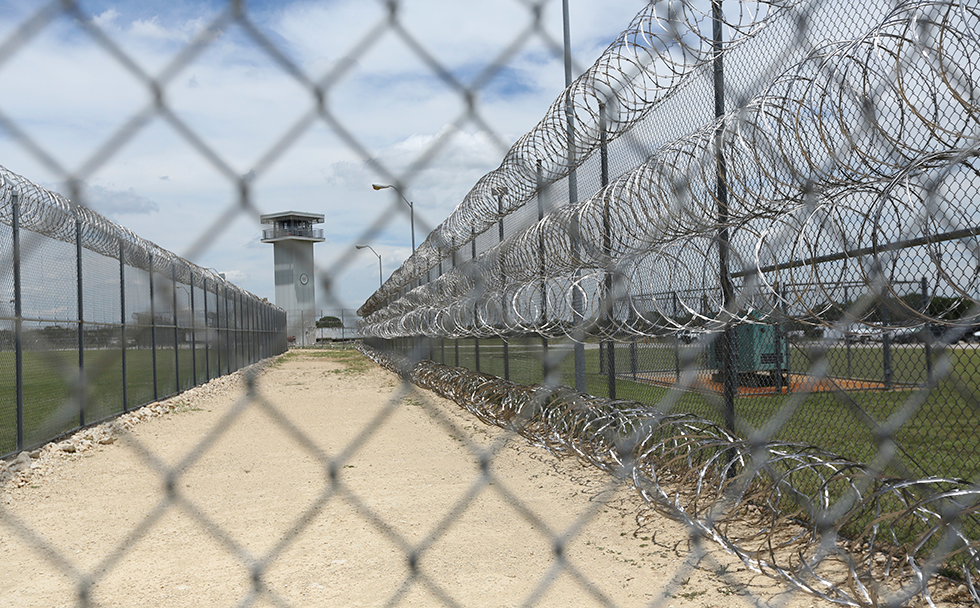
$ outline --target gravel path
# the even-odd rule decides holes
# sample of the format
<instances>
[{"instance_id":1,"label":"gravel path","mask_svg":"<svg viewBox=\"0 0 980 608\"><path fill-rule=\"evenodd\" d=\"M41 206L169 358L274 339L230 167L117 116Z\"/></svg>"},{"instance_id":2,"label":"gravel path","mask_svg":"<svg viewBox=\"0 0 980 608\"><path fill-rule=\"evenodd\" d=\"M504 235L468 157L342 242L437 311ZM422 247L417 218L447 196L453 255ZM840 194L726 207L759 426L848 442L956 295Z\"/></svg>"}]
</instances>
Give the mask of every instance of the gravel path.
<instances>
[{"instance_id":1,"label":"gravel path","mask_svg":"<svg viewBox=\"0 0 980 608\"><path fill-rule=\"evenodd\" d=\"M80 581L91 579L90 598L95 606L233 606L257 593L254 606L380 606L400 601L403 606L520 606L648 606L829 606L751 571L715 546L694 549L683 526L646 510L632 489L572 460L560 460L514 436L483 425L450 402L402 385L397 377L350 351L294 351L256 370L257 399L249 399L242 371L134 413L8 463L0 493L0 606L79 606ZM490 453L488 476L481 476L481 455ZM561 540L563 561L556 558L557 539Z\"/></svg>"}]
</instances>

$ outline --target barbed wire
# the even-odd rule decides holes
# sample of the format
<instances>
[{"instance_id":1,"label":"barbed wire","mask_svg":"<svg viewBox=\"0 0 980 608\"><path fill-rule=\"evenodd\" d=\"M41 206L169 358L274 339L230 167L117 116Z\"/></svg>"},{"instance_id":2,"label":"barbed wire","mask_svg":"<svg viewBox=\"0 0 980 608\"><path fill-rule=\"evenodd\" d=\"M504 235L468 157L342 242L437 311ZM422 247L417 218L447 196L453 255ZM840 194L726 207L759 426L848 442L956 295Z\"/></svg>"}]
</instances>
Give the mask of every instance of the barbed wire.
<instances>
[{"instance_id":1,"label":"barbed wire","mask_svg":"<svg viewBox=\"0 0 980 608\"><path fill-rule=\"evenodd\" d=\"M749 568L783 580L818 597L843 605L902 605L919 594L932 606L932 588L950 584L934 575L942 568L958 570L974 601L979 602L980 544L975 518L980 511L980 488L963 480L936 478L910 480L886 475L881 471L802 444L740 439L719 425L687 413L667 413L640 403L595 397L560 386L522 386L494 376L363 347L363 354L421 387L452 400L484 422L519 433L529 441L559 455L572 455L613 475L629 479L646 502L734 552Z\"/></svg>"},{"instance_id":2,"label":"barbed wire","mask_svg":"<svg viewBox=\"0 0 980 608\"><path fill-rule=\"evenodd\" d=\"M855 282L859 291L898 298L910 276L934 276L933 293L953 294L952 307L976 305L978 252L972 195L977 190L978 104L970 68L980 55L977 27L980 11L974 2L916 1L902 3L866 36L817 49L738 110L688 136L661 147L646 162L585 201L553 211L537 223L379 310L374 297L362 309L366 332L382 337L417 335L496 335L502 332L537 332L549 335L608 335L600 316L618 308L618 321L652 311L669 318L666 303L653 299L651 311L630 310L629 294L673 293L669 306L690 312L689 322L615 325L618 335L635 336L727 321L732 313L747 321L760 309L792 321L821 322L813 306L839 295L842 281ZM730 230L731 275L739 282L741 313L723 306L717 266L719 233ZM945 317L929 307L907 307L894 323L943 323ZM718 216L718 162L726 167L727 214ZM475 211L464 201L459 210L471 222L489 221L500 216ZM576 293L586 295L581 315L571 314ZM615 291L603 287L609 274L618 276ZM488 183L502 181L496 172L480 181ZM413 274L413 261L398 271ZM706 311L701 299L710 296Z\"/></svg>"},{"instance_id":3,"label":"barbed wire","mask_svg":"<svg viewBox=\"0 0 980 608\"><path fill-rule=\"evenodd\" d=\"M115 223L91 209L74 203L63 195L44 188L0 165L0 222L11 226L15 196L19 209L19 224L23 229L67 243L74 243L79 234L84 248L109 258L118 258L123 247L126 265L148 271L165 272L168 278L173 274L178 282L208 287L213 293L215 289L226 289L256 303L262 300L228 281L214 270L201 267L139 236L132 231Z\"/></svg>"},{"instance_id":4,"label":"barbed wire","mask_svg":"<svg viewBox=\"0 0 980 608\"><path fill-rule=\"evenodd\" d=\"M63 434L109 418L156 399L196 385L287 349L284 310L226 280L223 275L195 264L147 240L95 212L0 166L0 224L5 224L3 242L8 266L0 270L0 291L4 305L0 311L0 350L7 351L7 401L1 420L4 425L0 456L32 449ZM47 367L71 381L63 399L56 391L31 395L30 380L38 376L38 367ZM111 398L93 397L90 383L119 374ZM30 261L32 273L24 278L21 268L23 261ZM49 353L74 350L75 357L50 356ZM68 243L74 251L52 246L55 242ZM45 260L44 272L37 273L37 261ZM167 363L156 361L166 350ZM147 386L138 386L142 376Z\"/></svg>"},{"instance_id":5,"label":"barbed wire","mask_svg":"<svg viewBox=\"0 0 980 608\"><path fill-rule=\"evenodd\" d=\"M365 334L377 336L510 337L516 334L623 339L743 323L799 322L844 328L852 322L880 329L919 322L953 325L960 332L979 315L976 292L978 252L972 199L977 191L976 75L978 6L972 1L903 2L863 36L810 48L803 44L810 14L821 2L728 2L720 22L729 39L714 38L715 16L693 3L665 0L648 5L592 68L554 102L543 120L510 150L499 169L479 180L457 209L363 307ZM840 605L895 605L920 595L929 603L953 575L978 604L977 484L951 477L895 477L896 431L951 372L948 357L882 424L874 426L877 454L868 465L811 446L772 441L775 428L806 402L806 389L779 401L776 420L764 430L718 424L690 414L668 413L695 384L691 360L654 409L640 403L591 396L554 384L522 386L492 376L365 349L369 357L461 405L485 422L509 429L558 454L571 455L631 481L646 501L731 550L749 566ZM455 255L502 218L514 218L614 141L628 140L657 109L710 73L718 61L758 39L778 21L794 36L806 56L736 105L737 109L681 138L660 142L644 162L589 198L512 232L502 243L457 266ZM238 288L91 212L0 168L3 202L17 193L24 228L116 259L122 246L126 265L202 287ZM210 29L191 41L156 81L134 69L155 100L84 164L82 175L110 161L147 116L162 113L192 147L243 193L215 224L248 211L248 183L171 112L160 93L215 34ZM232 2L210 25L239 23L250 41L267 52L310 93L329 128L363 159L372 155L331 111L322 94L346 68L338 66L318 82L307 78L249 21L244 3ZM61 14L77 17L91 33L100 33L75 4L52 2L21 28L28 35ZM903 289L926 273L933 279L932 294L953 294L937 309L931 302L902 300ZM386 2L391 15L366 34L339 66L346 66L388 27L408 35L395 17L398 2ZM259 169L292 145L313 119L308 116L270 149ZM311 445L303 433L272 408L273 422L300 445ZM55 551L59 563L84 591L91 584L69 560ZM739 284L734 305L725 301L722 285L726 272ZM725 166L726 214L718 214L719 162ZM453 267L425 286L414 284L450 258ZM717 263L721 242L730 243L732 268L724 271ZM239 404L268 406L252 386ZM23 46L18 33L0 51L7 58ZM412 173L432 162L431 147L410 165ZM429 55L424 63L447 82L449 72ZM896 313L890 321L873 313L886 300ZM828 378L827 370L812 361L810 382ZM171 291L175 356L178 303ZM101 38L101 44L126 63L126 53ZM351 446L359 448L376 423L370 423ZM11 207L0 203L0 221L10 223ZM207 441L190 448L193 459L207 451ZM113 556L123 556L136 540L117 546ZM258 583L269 561L250 570ZM405 397L398 390L390 396L389 410ZM29 524L25 536L46 547ZM61 409L74 415L78 408L68 399ZM225 532L213 525L207 531L219 540ZM542 4L526 5L539 16Z\"/></svg>"},{"instance_id":6,"label":"barbed wire","mask_svg":"<svg viewBox=\"0 0 980 608\"><path fill-rule=\"evenodd\" d=\"M628 131L656 108L657 104L719 55L711 35L711 14L690 3L666 0L648 4L618 38L608 47L591 68L578 78L550 107L540 122L509 149L499 168L479 180L447 219L434 229L419 248L360 309L365 314L462 247L501 218L531 201L544 184L551 184L563 178L598 149L604 140L614 140ZM803 2L793 0L740 2L724 15L724 25L730 37L721 47L721 53L738 46L766 23ZM569 119L575 126L570 133Z\"/></svg>"}]
</instances>

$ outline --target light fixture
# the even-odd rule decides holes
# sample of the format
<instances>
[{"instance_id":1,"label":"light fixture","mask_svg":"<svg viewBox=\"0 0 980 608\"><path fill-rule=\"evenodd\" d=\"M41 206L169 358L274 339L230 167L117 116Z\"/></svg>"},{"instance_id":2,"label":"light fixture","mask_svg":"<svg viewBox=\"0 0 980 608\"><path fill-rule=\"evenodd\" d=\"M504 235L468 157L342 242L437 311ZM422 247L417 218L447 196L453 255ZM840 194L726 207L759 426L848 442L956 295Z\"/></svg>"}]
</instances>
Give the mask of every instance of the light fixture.
<instances>
[{"instance_id":1,"label":"light fixture","mask_svg":"<svg viewBox=\"0 0 980 608\"><path fill-rule=\"evenodd\" d=\"M379 290L383 285L382 256L375 251L370 245L355 245L355 248L359 250L366 248L370 249L378 258L379 262Z\"/></svg>"},{"instance_id":2,"label":"light fixture","mask_svg":"<svg viewBox=\"0 0 980 608\"><path fill-rule=\"evenodd\" d=\"M414 204L406 198L396 186L389 184L383 184L373 183L372 188L377 191L390 188L396 191L405 203L409 206L410 210L411 232L412 250L414 255L416 248L414 221Z\"/></svg>"}]
</instances>

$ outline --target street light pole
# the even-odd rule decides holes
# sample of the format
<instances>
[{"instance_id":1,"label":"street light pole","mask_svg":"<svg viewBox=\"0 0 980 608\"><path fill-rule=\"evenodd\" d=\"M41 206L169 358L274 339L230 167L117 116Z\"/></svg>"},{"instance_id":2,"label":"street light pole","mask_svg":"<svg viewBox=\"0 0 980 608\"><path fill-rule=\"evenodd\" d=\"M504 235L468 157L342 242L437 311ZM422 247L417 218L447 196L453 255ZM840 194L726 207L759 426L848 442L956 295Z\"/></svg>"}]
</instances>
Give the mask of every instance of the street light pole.
<instances>
[{"instance_id":1,"label":"street light pole","mask_svg":"<svg viewBox=\"0 0 980 608\"><path fill-rule=\"evenodd\" d=\"M379 262L379 290L383 285L382 257L369 245L355 245L356 249L360 250L366 248L370 249L378 258Z\"/></svg>"},{"instance_id":2,"label":"street light pole","mask_svg":"<svg viewBox=\"0 0 980 608\"><path fill-rule=\"evenodd\" d=\"M414 204L406 198L398 188L392 185L386 184L372 184L372 188L375 190L381 190L390 188L397 192L404 202L409 206L410 210L411 233L412 249L414 255L416 248L414 222Z\"/></svg>"}]
</instances>

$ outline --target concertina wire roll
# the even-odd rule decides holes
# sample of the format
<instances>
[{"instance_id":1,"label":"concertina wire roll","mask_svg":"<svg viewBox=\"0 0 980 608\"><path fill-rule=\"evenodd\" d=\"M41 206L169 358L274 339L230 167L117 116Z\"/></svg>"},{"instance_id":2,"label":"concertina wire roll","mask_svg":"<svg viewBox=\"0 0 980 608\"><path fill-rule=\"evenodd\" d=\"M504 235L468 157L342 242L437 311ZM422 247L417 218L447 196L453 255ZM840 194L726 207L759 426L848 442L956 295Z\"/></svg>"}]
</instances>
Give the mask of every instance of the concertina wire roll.
<instances>
[{"instance_id":1,"label":"concertina wire roll","mask_svg":"<svg viewBox=\"0 0 980 608\"><path fill-rule=\"evenodd\" d=\"M738 109L684 137L660 146L644 163L581 202L556 209L535 224L409 292L407 285L459 247L473 224L485 227L541 191L539 177L522 159L543 157L526 146L551 146L546 183L574 165L563 139L566 100L573 100L577 126L574 151L580 158L600 145L597 104L603 101L609 137L631 125L687 71L708 66L714 55L709 39L696 35L707 17L684 3L655 3L642 12L612 48L552 106L546 119L512 148L500 169L482 178L453 214L361 309L363 334L386 338L407 336L476 337L531 332L544 335L622 339L757 318L759 312L782 320L829 325L844 281L878 297L894 297L901 310L895 323L951 323L933 308L904 306L899 289L914 273L935 277L934 293L954 294L950 305L972 307L957 323L971 323L975 317L980 251L975 201L961 194L977 187L980 59L980 7L976 1L903 1L863 37L820 46L772 81ZM733 33L724 53L792 5L777 3L744 3L738 19L726 24ZM731 267L739 300L734 308L723 306L718 265L718 234L729 234ZM720 159L724 161L728 208L720 218L716 192ZM857 323L863 321L861 307L846 311ZM642 309L633 301L636 294L645 294ZM664 16L686 16L667 23ZM574 309L576 294L584 304Z\"/></svg>"},{"instance_id":2,"label":"concertina wire roll","mask_svg":"<svg viewBox=\"0 0 980 608\"><path fill-rule=\"evenodd\" d=\"M710 36L711 15L685 2L663 1L650 3L586 73L579 77L566 92L553 103L537 126L517 141L505 156L499 168L479 180L451 215L435 229L418 249L361 308L362 316L375 309L409 283L448 257L454 249L462 248L471 238L489 228L501 215L510 213L534 195L541 183L550 184L564 177L600 146L599 104L605 102L616 112L614 121L607 118L605 126L609 140L628 131L679 84L710 62L717 54ZM803 2L796 0L787 2L739 2L735 14L726 14L725 26L732 38L723 44L722 49L734 48L769 21ZM569 111L574 113L577 127L571 152L566 122ZM501 210L496 193L506 187L509 193Z\"/></svg>"},{"instance_id":3,"label":"concertina wire roll","mask_svg":"<svg viewBox=\"0 0 980 608\"><path fill-rule=\"evenodd\" d=\"M220 289L226 294L235 294L249 301L260 302L259 298L228 281L213 270L201 267L139 236L87 207L78 204L55 192L45 189L0 165L0 222L11 226L13 219L13 202L16 195L19 212L18 218L20 228L64 242L73 243L80 237L82 247L109 258L119 258L121 250L127 265L174 279L180 283L202 287L213 293Z\"/></svg>"},{"instance_id":4,"label":"concertina wire roll","mask_svg":"<svg viewBox=\"0 0 980 608\"><path fill-rule=\"evenodd\" d=\"M510 430L558 455L570 455L630 482L648 504L729 549L751 569L783 580L806 592L841 605L903 606L919 593L931 607L949 583L933 576L939 568L957 564L968 593L979 604L980 542L957 522L977 516L980 509L980 489L958 480L932 477L912 480L892 477L810 446L775 442L755 443L737 438L721 426L688 413L665 413L640 403L595 397L558 386L523 386L489 375L362 347L363 354L421 387L454 401L486 423Z\"/></svg>"}]
</instances>

